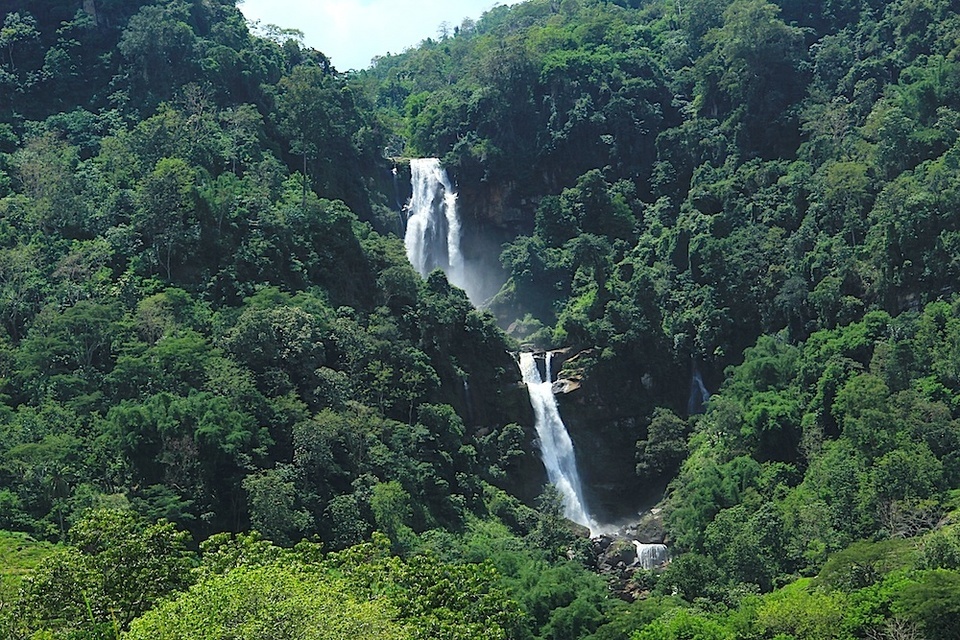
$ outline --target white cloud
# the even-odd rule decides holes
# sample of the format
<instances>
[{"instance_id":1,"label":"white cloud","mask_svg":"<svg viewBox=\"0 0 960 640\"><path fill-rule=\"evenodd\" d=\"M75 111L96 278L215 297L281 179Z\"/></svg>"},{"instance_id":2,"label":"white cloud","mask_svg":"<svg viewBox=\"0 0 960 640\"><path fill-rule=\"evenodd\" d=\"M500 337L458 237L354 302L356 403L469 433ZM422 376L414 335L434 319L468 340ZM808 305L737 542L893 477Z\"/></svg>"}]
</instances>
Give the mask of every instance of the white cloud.
<instances>
[{"instance_id":1,"label":"white cloud","mask_svg":"<svg viewBox=\"0 0 960 640\"><path fill-rule=\"evenodd\" d=\"M304 32L306 44L321 51L330 57L337 68L343 70L365 68L373 57L388 53L399 53L429 37L436 37L441 23L457 26L467 17L477 19L485 11L498 4L514 4L516 0L499 1L489 0L324 0L309 2L301 0L244 0L240 7L247 18L286 28L295 28Z\"/></svg>"}]
</instances>

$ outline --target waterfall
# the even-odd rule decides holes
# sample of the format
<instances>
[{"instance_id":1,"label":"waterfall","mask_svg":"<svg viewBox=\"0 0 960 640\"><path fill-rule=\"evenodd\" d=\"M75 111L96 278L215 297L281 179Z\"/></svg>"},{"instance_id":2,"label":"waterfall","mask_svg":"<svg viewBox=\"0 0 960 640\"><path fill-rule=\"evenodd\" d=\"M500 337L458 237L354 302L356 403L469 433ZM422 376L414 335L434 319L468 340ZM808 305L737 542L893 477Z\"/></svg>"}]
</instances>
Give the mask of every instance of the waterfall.
<instances>
[{"instance_id":1,"label":"waterfall","mask_svg":"<svg viewBox=\"0 0 960 640\"><path fill-rule=\"evenodd\" d=\"M648 570L660 567L670 560L668 548L662 544L646 544L635 540L634 543L637 554L637 563L644 569Z\"/></svg>"},{"instance_id":2,"label":"waterfall","mask_svg":"<svg viewBox=\"0 0 960 640\"><path fill-rule=\"evenodd\" d=\"M693 414L702 413L707 403L710 399L711 395L706 387L696 363L694 363L692 372L688 402L688 414Z\"/></svg>"},{"instance_id":3,"label":"waterfall","mask_svg":"<svg viewBox=\"0 0 960 640\"><path fill-rule=\"evenodd\" d=\"M550 365L550 353L546 353L545 368L545 376L541 377L534 354L524 351L520 355L519 364L523 380L527 386L532 407L535 415L536 429L540 443L542 460L547 471L549 482L555 485L563 498L564 514L568 519L590 528L592 533L598 529L597 523L588 515L582 495L582 488L578 473L572 441L560 416L552 388Z\"/></svg>"},{"instance_id":4,"label":"waterfall","mask_svg":"<svg viewBox=\"0 0 960 640\"><path fill-rule=\"evenodd\" d=\"M408 212L405 235L405 245L408 258L418 273L425 276L438 267L445 272L450 282L456 286L464 288L466 284L463 271L463 260L460 251L461 229L457 209L457 196L444 169L437 158L423 158L410 160L412 195L407 207Z\"/></svg>"}]
</instances>

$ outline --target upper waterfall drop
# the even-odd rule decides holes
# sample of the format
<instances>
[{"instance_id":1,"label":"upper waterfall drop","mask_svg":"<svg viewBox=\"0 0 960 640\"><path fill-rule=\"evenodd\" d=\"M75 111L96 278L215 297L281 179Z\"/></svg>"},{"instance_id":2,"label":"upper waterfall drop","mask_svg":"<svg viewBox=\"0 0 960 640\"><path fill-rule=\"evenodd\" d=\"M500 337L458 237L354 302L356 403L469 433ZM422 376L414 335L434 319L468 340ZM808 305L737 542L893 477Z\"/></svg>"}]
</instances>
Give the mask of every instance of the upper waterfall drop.
<instances>
[{"instance_id":1,"label":"upper waterfall drop","mask_svg":"<svg viewBox=\"0 0 960 640\"><path fill-rule=\"evenodd\" d=\"M415 270L424 277L437 268L443 270L452 284L461 288L466 288L463 260L460 249L461 227L457 206L457 195L446 172L437 158L410 159L412 195L407 207L407 221L404 241L408 258Z\"/></svg>"},{"instance_id":2,"label":"upper waterfall drop","mask_svg":"<svg viewBox=\"0 0 960 640\"><path fill-rule=\"evenodd\" d=\"M540 444L542 459L547 472L549 482L555 485L563 498L564 514L567 518L590 529L592 534L599 530L599 526L586 509L572 441L560 416L552 388L552 377L550 367L550 352L545 355L545 374L542 378L533 353L520 352L519 362L522 378L528 389L531 403L535 416L535 425Z\"/></svg>"}]
</instances>

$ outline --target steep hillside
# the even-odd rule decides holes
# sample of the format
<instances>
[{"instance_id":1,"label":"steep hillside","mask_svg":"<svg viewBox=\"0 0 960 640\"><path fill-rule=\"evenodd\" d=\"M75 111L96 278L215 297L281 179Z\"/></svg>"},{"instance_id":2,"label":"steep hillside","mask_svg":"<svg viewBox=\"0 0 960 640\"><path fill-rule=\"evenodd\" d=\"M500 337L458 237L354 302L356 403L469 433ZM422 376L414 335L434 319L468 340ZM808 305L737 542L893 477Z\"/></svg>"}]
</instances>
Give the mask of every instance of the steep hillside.
<instances>
[{"instance_id":1,"label":"steep hillside","mask_svg":"<svg viewBox=\"0 0 960 640\"><path fill-rule=\"evenodd\" d=\"M400 638L769 639L954 638L960 599L960 459L960 319L959 4L945 0L770 2L763 0L533 0L501 7L359 73L341 74L289 29L252 34L234 0L43 0L0 3L0 525L8 568L0 586L0 637L40 639L354 636ZM593 524L636 520L639 508L658 507L623 538L590 539L563 517L562 494L545 484L533 415L512 350L551 350L557 405L570 430ZM413 157L439 157L458 193L464 261L476 272L481 310L440 271L416 273L402 240ZM643 565L643 546L666 541L674 558L667 566Z\"/></svg>"},{"instance_id":2,"label":"steep hillside","mask_svg":"<svg viewBox=\"0 0 960 640\"><path fill-rule=\"evenodd\" d=\"M725 373L761 335L782 333L790 343L855 320L876 309L893 315L951 295L956 289L956 141L956 8L949 2L772 3L758 0L647 2L533 0L513 7L498 7L446 37L404 54L381 58L357 80L407 152L441 156L457 180L466 219L465 252L479 252L505 283L488 306L505 330L540 347L591 350L591 367L565 373L582 378L581 390L566 399L574 432L586 433L580 444L596 453L586 464L615 469L622 478L631 464L624 452L641 439L657 405L686 416L697 375L715 392ZM498 257L490 247L509 238Z\"/></svg>"},{"instance_id":3,"label":"steep hillside","mask_svg":"<svg viewBox=\"0 0 960 640\"><path fill-rule=\"evenodd\" d=\"M124 504L150 517L167 517L201 536L256 525L279 543L318 534L340 546L363 539L375 525L369 497L385 482L410 499L412 527L456 526L477 506L479 483L511 448L530 445L516 425L500 451L497 438L509 423L527 420L522 394L508 394L519 377L502 334L441 277L423 281L410 268L400 243L357 219L384 209L367 185L378 170L376 120L323 55L282 37L276 41L252 36L233 2L48 3L16 5L4 19L6 104L0 116L7 146L0 160L0 344L3 400L0 526L58 538L89 506ZM52 60L75 77L82 90L65 89ZM474 398L462 393L467 380Z\"/></svg>"}]
</instances>

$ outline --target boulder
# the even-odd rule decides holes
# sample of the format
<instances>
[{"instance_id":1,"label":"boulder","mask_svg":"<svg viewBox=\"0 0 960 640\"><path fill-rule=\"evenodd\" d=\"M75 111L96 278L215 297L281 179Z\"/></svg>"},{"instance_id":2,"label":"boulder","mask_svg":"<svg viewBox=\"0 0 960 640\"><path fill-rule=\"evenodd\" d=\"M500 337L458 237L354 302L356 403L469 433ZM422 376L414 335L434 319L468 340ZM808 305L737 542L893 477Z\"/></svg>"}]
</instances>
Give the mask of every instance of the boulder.
<instances>
[{"instance_id":1,"label":"boulder","mask_svg":"<svg viewBox=\"0 0 960 640\"><path fill-rule=\"evenodd\" d=\"M667 540L667 534L662 512L661 508L654 508L641 514L640 520L636 523L626 528L623 532L624 535L642 543L649 544L664 544Z\"/></svg>"},{"instance_id":2,"label":"boulder","mask_svg":"<svg viewBox=\"0 0 960 640\"><path fill-rule=\"evenodd\" d=\"M602 573L624 568L634 564L637 559L637 550L635 545L630 540L619 538L612 541L600 555L597 562L597 565Z\"/></svg>"},{"instance_id":3,"label":"boulder","mask_svg":"<svg viewBox=\"0 0 960 640\"><path fill-rule=\"evenodd\" d=\"M597 572L606 578L611 593L622 600L629 602L648 597L655 582L655 578L651 572L658 572L670 563L670 552L664 544L656 543L644 543L627 536L625 532L635 530L635 527L626 527L616 534L605 533L592 538L592 548L596 561L594 565Z\"/></svg>"}]
</instances>

